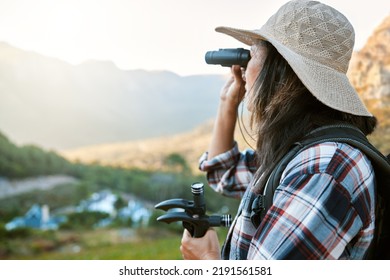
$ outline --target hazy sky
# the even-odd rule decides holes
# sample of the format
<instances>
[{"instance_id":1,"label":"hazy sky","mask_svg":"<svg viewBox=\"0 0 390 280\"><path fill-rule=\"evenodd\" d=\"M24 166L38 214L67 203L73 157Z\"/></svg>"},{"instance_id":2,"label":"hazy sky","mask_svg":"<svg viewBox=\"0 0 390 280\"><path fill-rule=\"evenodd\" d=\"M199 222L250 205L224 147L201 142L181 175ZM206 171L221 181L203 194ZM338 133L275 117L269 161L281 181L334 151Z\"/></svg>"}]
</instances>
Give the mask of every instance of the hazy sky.
<instances>
[{"instance_id":1,"label":"hazy sky","mask_svg":"<svg viewBox=\"0 0 390 280\"><path fill-rule=\"evenodd\" d=\"M258 28L287 0L112 0L0 0L0 40L22 49L35 51L42 54L62 59L73 64L77 64L87 59L110 60L123 69L169 70L182 75L220 73L226 73L227 69L217 66L211 66L204 63L205 51L228 47L243 47L240 43L227 36L215 32L214 27L221 25L250 29ZM386 16L390 15L390 0L322 0L326 3L338 9L346 15L355 27L356 37L355 49L361 48L373 30Z\"/></svg>"}]
</instances>

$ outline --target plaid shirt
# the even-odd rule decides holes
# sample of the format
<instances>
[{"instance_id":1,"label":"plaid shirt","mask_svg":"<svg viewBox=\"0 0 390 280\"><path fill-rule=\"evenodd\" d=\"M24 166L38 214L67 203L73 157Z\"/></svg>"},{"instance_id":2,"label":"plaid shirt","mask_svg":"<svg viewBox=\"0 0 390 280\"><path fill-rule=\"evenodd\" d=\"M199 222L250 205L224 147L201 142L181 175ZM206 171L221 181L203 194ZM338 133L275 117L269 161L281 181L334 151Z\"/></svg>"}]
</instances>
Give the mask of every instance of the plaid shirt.
<instances>
[{"instance_id":1,"label":"plaid shirt","mask_svg":"<svg viewBox=\"0 0 390 280\"><path fill-rule=\"evenodd\" d=\"M207 172L207 178L210 186L216 191L231 197L240 198L241 202L236 216L229 231L222 254L222 258L237 259L363 259L373 238L375 219L375 176L370 162L360 151L346 144L341 143L327 142L310 147L299 154L290 162L284 171L279 185L275 192L273 204L257 229L251 222L252 203L256 196L252 190L253 177L258 167L254 164L255 154L250 149L240 153L236 144L233 149L207 161L207 152L200 158L200 170Z\"/></svg>"}]
</instances>

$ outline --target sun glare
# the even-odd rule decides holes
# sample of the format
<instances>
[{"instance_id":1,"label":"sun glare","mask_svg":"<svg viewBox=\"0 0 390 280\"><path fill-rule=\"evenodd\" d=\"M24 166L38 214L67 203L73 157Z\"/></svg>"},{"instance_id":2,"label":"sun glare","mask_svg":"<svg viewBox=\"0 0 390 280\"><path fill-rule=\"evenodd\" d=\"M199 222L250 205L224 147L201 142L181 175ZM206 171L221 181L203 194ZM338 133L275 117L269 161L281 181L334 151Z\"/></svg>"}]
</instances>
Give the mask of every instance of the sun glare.
<instances>
[{"instance_id":1,"label":"sun glare","mask_svg":"<svg viewBox=\"0 0 390 280\"><path fill-rule=\"evenodd\" d=\"M47 23L47 33L50 34L51 40L44 42L43 41L44 45L40 46L40 48L47 48L48 52L59 55L63 57L67 57L68 61L76 62L81 59L80 54L79 44L83 37L83 22L82 15L78 11L74 10L62 10L55 13L51 14Z\"/></svg>"},{"instance_id":2,"label":"sun glare","mask_svg":"<svg viewBox=\"0 0 390 280\"><path fill-rule=\"evenodd\" d=\"M215 0L211 1L153 0L138 1L122 0L22 0L4 1L0 0L0 42L6 42L16 47L37 52L41 54L62 59L73 64L79 64L86 60L110 60L123 69L168 70L183 74L218 72L225 73L222 68L205 65L203 55L205 51L222 47L239 47L238 43L227 37L213 32L216 26L223 25L246 28L256 28L286 0L276 0L264 5L259 0L246 0L241 1ZM372 0L370 5L364 2L359 2L352 8L348 0L322 0L325 2L340 8L353 22L356 32L356 49L361 48L373 30L388 13L387 0ZM365 17L361 18L362 9L371 10ZM241 9L245 7L254 7L250 9Z\"/></svg>"}]
</instances>

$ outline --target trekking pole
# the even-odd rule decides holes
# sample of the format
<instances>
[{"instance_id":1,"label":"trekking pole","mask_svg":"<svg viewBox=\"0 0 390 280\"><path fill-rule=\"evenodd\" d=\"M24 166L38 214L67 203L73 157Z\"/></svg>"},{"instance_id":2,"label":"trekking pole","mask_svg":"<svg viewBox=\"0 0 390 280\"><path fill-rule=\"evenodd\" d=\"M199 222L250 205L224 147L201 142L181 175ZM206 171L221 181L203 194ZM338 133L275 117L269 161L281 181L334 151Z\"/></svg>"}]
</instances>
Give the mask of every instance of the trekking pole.
<instances>
[{"instance_id":1,"label":"trekking pole","mask_svg":"<svg viewBox=\"0 0 390 280\"><path fill-rule=\"evenodd\" d=\"M204 195L204 184L196 182L191 185L191 190L193 197L193 201L178 198L168 200L158 203L154 208L168 211L172 209L184 209L184 212L169 212L157 218L157 221L168 223L180 221L182 222L183 227L189 231L192 237L202 237L210 227L217 227L221 226L225 227L229 227L231 223L231 215L212 215L210 216L206 215L206 205Z\"/></svg>"}]
</instances>

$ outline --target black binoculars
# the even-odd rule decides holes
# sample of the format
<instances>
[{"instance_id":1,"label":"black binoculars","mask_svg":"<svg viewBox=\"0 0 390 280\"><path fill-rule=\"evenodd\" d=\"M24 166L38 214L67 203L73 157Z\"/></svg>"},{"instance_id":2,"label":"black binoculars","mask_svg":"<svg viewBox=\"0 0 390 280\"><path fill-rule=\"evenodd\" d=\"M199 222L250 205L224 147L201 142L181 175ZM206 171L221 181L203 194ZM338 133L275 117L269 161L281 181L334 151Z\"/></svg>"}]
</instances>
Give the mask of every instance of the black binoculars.
<instances>
[{"instance_id":1,"label":"black binoculars","mask_svg":"<svg viewBox=\"0 0 390 280\"><path fill-rule=\"evenodd\" d=\"M191 189L193 196L193 201L177 198L179 199L172 199L161 202L154 206L156 209L160 209L166 211L173 209L184 209L184 212L171 211L157 218L157 221L168 223L181 221L184 228L186 228L190 233L192 237L202 237L210 227L216 227L220 226L229 227L231 223L231 215L212 215L210 216L206 215L206 205L204 197L204 187L203 183L195 183L191 185Z\"/></svg>"},{"instance_id":2,"label":"black binoculars","mask_svg":"<svg viewBox=\"0 0 390 280\"><path fill-rule=\"evenodd\" d=\"M238 48L234 49L220 49L217 51L210 51L206 52L205 56L205 60L207 64L218 64L225 67L230 67L233 65L238 65L245 68L247 65L251 57L250 55L250 51L246 49L241 48Z\"/></svg>"}]
</instances>

